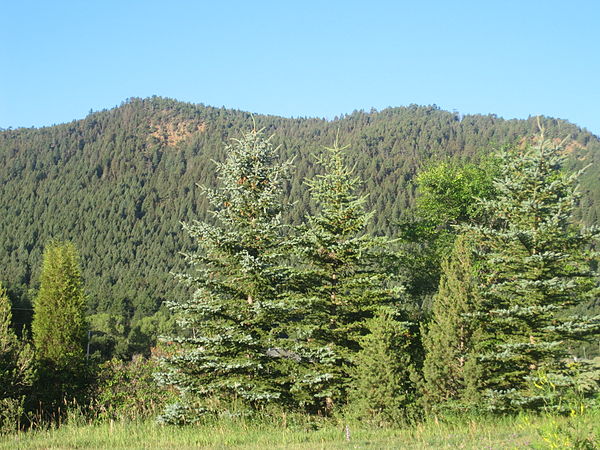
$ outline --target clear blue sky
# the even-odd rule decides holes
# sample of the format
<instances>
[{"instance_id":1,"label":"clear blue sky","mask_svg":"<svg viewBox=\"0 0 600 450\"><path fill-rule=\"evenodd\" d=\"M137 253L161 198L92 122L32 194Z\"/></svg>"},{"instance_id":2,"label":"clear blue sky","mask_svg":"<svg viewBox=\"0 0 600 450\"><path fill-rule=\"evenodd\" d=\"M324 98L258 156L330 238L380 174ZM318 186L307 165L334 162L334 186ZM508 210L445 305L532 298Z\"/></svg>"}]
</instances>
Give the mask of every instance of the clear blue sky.
<instances>
[{"instance_id":1,"label":"clear blue sky","mask_svg":"<svg viewBox=\"0 0 600 450\"><path fill-rule=\"evenodd\" d=\"M41 126L84 118L90 109L112 108L130 97L164 96L190 102L286 116L314 116L331 118L354 110L418 104L434 104L463 113L494 113L506 118L542 114L566 119L600 135L600 1L413 1L308 1L209 1L149 0L48 1L4 0L0 16L0 127Z\"/></svg>"}]
</instances>

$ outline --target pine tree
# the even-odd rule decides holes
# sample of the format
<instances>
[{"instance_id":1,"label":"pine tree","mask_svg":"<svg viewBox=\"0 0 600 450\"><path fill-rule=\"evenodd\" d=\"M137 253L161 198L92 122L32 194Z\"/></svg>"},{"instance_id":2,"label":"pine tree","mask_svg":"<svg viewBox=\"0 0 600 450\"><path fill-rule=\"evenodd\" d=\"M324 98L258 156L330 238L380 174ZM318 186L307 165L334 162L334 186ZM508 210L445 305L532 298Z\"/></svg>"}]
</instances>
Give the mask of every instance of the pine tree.
<instances>
[{"instance_id":1,"label":"pine tree","mask_svg":"<svg viewBox=\"0 0 600 450\"><path fill-rule=\"evenodd\" d=\"M595 275L591 263L597 255L589 248L598 234L596 229L586 230L573 223L573 212L579 195L576 188L576 175L567 176L562 170L565 157L560 145L544 139L543 132L537 145L505 152L502 156L502 176L495 182L498 198L481 203L487 220L485 225L466 227L477 243L481 270L480 305L475 315L483 334L475 346L476 357L481 369L479 389L483 394L488 409L501 412L548 407L559 404L559 398L572 384L567 365L569 345L575 340L588 338L599 331L600 319L571 316L570 309L585 301L595 286ZM556 387L550 390L539 388L549 383Z\"/></svg>"},{"instance_id":2,"label":"pine tree","mask_svg":"<svg viewBox=\"0 0 600 450\"><path fill-rule=\"evenodd\" d=\"M365 232L374 214L365 212L366 197L355 194L361 182L344 163L344 148L340 148L337 144L317 161L324 167L324 173L307 182L313 200L317 207L317 213L308 217L298 245L298 255L305 268L305 293L298 298L293 309L298 319L289 323L288 332L294 353L300 356L293 390L298 402L312 411L330 412L333 406L345 400L355 355L361 350L360 340L368 331L367 320L373 317L379 307L398 301L401 291L394 278L395 270L391 269L395 261L390 239L373 237Z\"/></svg>"},{"instance_id":3,"label":"pine tree","mask_svg":"<svg viewBox=\"0 0 600 450\"><path fill-rule=\"evenodd\" d=\"M356 355L349 393L349 403L348 412L357 418L382 425L408 421L415 418L418 412L416 382L417 369L415 363L415 358L420 352L418 345L418 336L414 331L415 327L413 323L403 321L401 315L389 308L382 308L376 316L368 321L369 333L361 339L362 350Z\"/></svg>"},{"instance_id":4,"label":"pine tree","mask_svg":"<svg viewBox=\"0 0 600 450\"><path fill-rule=\"evenodd\" d=\"M441 411L464 409L468 404L468 394L473 392L469 389L476 362L473 356L473 346L479 336L477 325L472 316L478 309L479 305L478 281L472 255L473 249L466 236L460 235L456 238L452 251L447 259L442 263L439 289L434 299L431 314L432 318L423 339L425 358L423 369L424 384L423 391L423 400L428 410Z\"/></svg>"},{"instance_id":5,"label":"pine tree","mask_svg":"<svg viewBox=\"0 0 600 450\"><path fill-rule=\"evenodd\" d=\"M15 431L18 427L19 421L24 411L23 407L25 398L31 383L33 372L32 362L33 354L29 346L20 342L11 327L12 314L10 301L5 288L0 283L0 433Z\"/></svg>"},{"instance_id":6,"label":"pine tree","mask_svg":"<svg viewBox=\"0 0 600 450\"><path fill-rule=\"evenodd\" d=\"M35 402L40 404L47 414L53 414L63 401L76 399L83 403L89 379L85 358L85 348L87 335L86 304L81 273L79 265L79 257L74 245L69 242L51 241L44 251L39 290L34 302L34 312L32 326L33 341L38 367L35 389L36 397Z\"/></svg>"},{"instance_id":7,"label":"pine tree","mask_svg":"<svg viewBox=\"0 0 600 450\"><path fill-rule=\"evenodd\" d=\"M281 220L283 184L287 179L291 163L278 163L277 150L254 129L226 147L227 160L217 164L219 189L204 189L212 208L211 213L215 223L195 222L184 227L197 244L199 250L186 257L196 272L181 278L196 288L193 297L183 302L169 304L179 323L182 332L172 340L171 356L165 359L165 371L159 375L161 382L176 388L180 395L179 401L167 408L160 420L172 423L188 423L197 421L204 414L233 413L236 407L245 412L270 403L286 400L285 365L288 355L280 349L278 325L285 320L288 309L283 297L289 270L281 265L285 230Z\"/></svg>"}]
</instances>

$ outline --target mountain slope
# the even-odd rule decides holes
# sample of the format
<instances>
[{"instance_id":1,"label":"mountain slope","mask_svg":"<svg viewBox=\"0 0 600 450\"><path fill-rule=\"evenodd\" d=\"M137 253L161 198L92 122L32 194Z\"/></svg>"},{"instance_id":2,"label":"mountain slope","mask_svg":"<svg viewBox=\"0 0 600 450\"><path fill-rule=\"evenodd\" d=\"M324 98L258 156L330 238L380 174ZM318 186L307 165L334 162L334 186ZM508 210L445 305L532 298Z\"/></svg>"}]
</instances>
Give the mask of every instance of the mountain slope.
<instances>
[{"instance_id":1,"label":"mountain slope","mask_svg":"<svg viewBox=\"0 0 600 450\"><path fill-rule=\"evenodd\" d=\"M118 108L94 113L82 120L47 128L7 130L0 132L0 258L0 278L16 297L28 298L27 290L36 285L43 246L51 237L73 240L81 253L91 311L105 311L130 317L147 315L155 311L163 300L183 294L168 272L182 270L180 252L191 244L181 231L180 221L205 218L206 203L195 184L215 184L213 160L223 160L223 143L256 124L281 145L282 158L295 157L296 173L288 188L287 197L291 205L289 219L297 222L310 207L302 180L315 174L312 155L333 142L337 132L341 143L350 145L357 173L363 177L371 206L377 211L373 230L393 235L395 223L407 215L414 200L413 176L428 160L448 157L477 158L479 154L536 133L536 120L505 120L492 116L473 115L464 117L432 107L409 106L368 113L356 112L332 121L317 119L289 119L189 104L161 98L130 99ZM581 215L586 222L597 222L600 205L600 141L594 136L565 121L544 118L543 122L548 134L560 138L570 135L574 142L568 147L574 168L592 164L582 179L583 197Z\"/></svg>"}]
</instances>

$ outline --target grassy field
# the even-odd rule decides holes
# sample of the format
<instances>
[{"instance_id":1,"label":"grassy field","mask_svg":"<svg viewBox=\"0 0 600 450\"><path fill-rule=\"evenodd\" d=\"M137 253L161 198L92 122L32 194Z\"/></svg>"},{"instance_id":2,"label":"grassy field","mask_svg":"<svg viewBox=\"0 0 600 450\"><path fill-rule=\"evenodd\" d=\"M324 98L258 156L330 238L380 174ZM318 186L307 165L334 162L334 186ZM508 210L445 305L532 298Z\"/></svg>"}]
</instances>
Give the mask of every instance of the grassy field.
<instances>
[{"instance_id":1,"label":"grassy field","mask_svg":"<svg viewBox=\"0 0 600 450\"><path fill-rule=\"evenodd\" d=\"M441 448L496 449L525 448L570 448L591 449L600 448L600 414L589 412L568 417L527 416L448 423L432 421L425 424L395 429L370 428L356 424L348 425L350 436L348 441L346 424L322 421L290 423L285 419L265 424L242 421L222 421L217 423L183 428L158 425L153 421L86 423L81 419L73 419L59 428L19 433L15 435L0 437L0 448L44 449L49 448L117 448L121 449L150 448L292 448L408 448L412 449Z\"/></svg>"}]
</instances>

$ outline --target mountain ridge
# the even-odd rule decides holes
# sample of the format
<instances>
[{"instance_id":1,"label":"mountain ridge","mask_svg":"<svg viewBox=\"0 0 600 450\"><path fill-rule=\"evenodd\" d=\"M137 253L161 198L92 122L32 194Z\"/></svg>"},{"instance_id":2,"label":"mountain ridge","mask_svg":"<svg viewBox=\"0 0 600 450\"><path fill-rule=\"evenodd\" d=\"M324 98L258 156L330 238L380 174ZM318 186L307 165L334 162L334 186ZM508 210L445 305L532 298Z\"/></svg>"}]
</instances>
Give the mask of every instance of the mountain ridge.
<instances>
[{"instance_id":1,"label":"mountain ridge","mask_svg":"<svg viewBox=\"0 0 600 450\"><path fill-rule=\"evenodd\" d=\"M296 224L312 207L302 181L316 174L313 155L339 137L341 143L350 145L350 155L369 195L369 207L377 211L371 231L394 235L397 223L409 217L415 194L414 175L430 161L451 158L474 160L494 149L537 133L537 119L503 119L493 115L460 115L432 106L413 105L368 112L359 111L331 120L315 118L287 118L181 102L156 96L148 99L131 98L116 108L93 112L83 119L48 127L0 131L0 211L0 257L6 263L0 266L0 278L23 305L31 299L30 289L36 286L43 246L51 237L72 240L80 250L91 312L110 312L132 318L152 314L165 299L185 295L168 273L183 269L178 253L192 244L181 232L180 221L206 218L206 204L195 183L215 185L214 160L224 160L224 143L252 127L263 128L280 148L282 158L295 157L296 172L284 195L292 206L287 218ZM580 216L587 223L597 223L600 206L600 141L595 135L566 121L544 117L540 119L549 137L562 138L571 134L570 167L576 169L592 164L582 178L582 206Z\"/></svg>"},{"instance_id":2,"label":"mountain ridge","mask_svg":"<svg viewBox=\"0 0 600 450\"><path fill-rule=\"evenodd\" d=\"M240 108L220 106L208 105L202 102L197 103L190 101L178 100L174 98L154 95L150 97L130 97L122 101L120 104L96 110L91 109L84 118L77 118L67 121L47 125L17 126L0 127L0 131L39 130L77 123L84 120L95 114L116 110L132 102L142 101L163 100L188 105L194 108L204 108L234 112L246 114L251 116L255 115L265 117L288 120L315 120L327 122L335 122L357 113L366 114L381 113L389 110L393 110L417 107L418 108L432 108L456 115L461 120L470 117L474 117L489 116L502 121L527 121L537 117L543 117L555 121L562 122L571 126L575 127L584 133L590 134L597 139L600 139L600 135L593 132L586 127L566 119L543 115L530 115L526 118L505 118L494 113L462 113L456 110L446 110L442 107L436 104L425 105L417 104L410 104L402 106L390 106L379 109L372 107L368 110L363 108L359 109L355 109L349 113L342 113L331 118L304 115L305 116L287 116L270 113L254 113Z\"/></svg>"}]
</instances>

